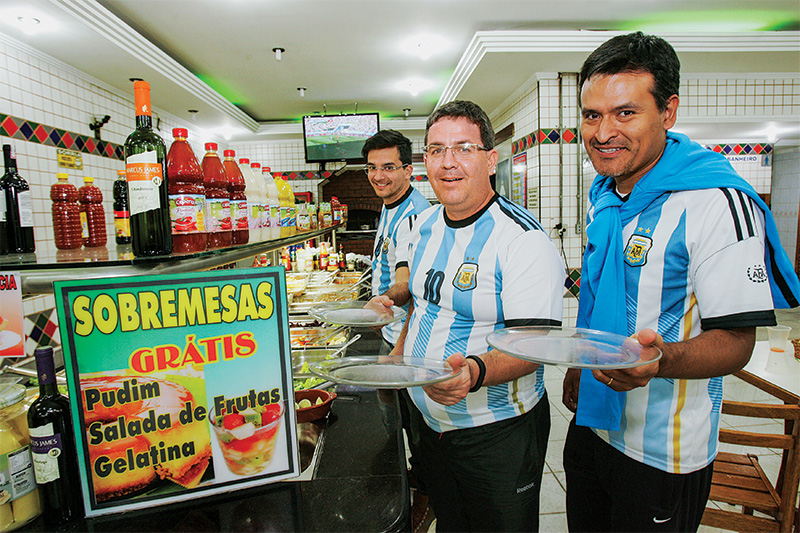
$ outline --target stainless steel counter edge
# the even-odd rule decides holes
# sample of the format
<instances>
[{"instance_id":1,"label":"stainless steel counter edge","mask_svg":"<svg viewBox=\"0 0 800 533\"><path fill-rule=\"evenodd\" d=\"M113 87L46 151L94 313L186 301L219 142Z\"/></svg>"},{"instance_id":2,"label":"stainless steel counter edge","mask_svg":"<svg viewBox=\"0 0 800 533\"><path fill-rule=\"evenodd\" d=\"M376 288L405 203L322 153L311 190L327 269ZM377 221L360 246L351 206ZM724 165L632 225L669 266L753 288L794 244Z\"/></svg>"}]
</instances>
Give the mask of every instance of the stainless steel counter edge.
<instances>
[{"instance_id":1,"label":"stainless steel counter edge","mask_svg":"<svg viewBox=\"0 0 800 533\"><path fill-rule=\"evenodd\" d=\"M170 255L159 258L148 258L139 262L135 259L129 264L118 264L110 265L103 262L65 263L64 267L55 266L51 268L28 264L15 265L11 264L3 265L4 269L19 270L21 275L23 295L52 294L54 290L53 283L58 281L95 279L99 278L191 272L207 270L305 241L329 233L335 233L339 226L320 229L262 242L236 246L211 252L207 251L189 255Z\"/></svg>"}]
</instances>

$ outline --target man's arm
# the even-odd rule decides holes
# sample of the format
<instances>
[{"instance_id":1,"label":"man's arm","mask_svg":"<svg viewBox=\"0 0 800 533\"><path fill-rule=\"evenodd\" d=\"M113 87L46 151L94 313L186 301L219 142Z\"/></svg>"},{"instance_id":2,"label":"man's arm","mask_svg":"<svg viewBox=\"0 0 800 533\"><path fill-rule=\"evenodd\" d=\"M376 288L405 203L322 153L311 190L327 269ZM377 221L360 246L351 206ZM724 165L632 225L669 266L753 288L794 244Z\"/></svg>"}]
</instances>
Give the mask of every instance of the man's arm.
<instances>
[{"instance_id":1,"label":"man's arm","mask_svg":"<svg viewBox=\"0 0 800 533\"><path fill-rule=\"evenodd\" d=\"M702 379L731 374L743 368L750 359L755 341L755 327L730 329L713 329L704 331L698 336L688 340L674 343L665 343L660 335L650 329L645 329L636 334L642 346L658 348L662 351L661 359L651 364L629 369L593 371L595 378L604 383L608 383L613 377L610 387L618 391L625 391L644 386L654 377L682 379ZM656 351L646 348L642 357L653 357Z\"/></svg>"},{"instance_id":2,"label":"man's arm","mask_svg":"<svg viewBox=\"0 0 800 533\"><path fill-rule=\"evenodd\" d=\"M453 354L445 361L454 369L461 368L461 374L455 378L432 385L422 387L432 400L444 405L454 405L467 396L468 392L476 383L479 376L478 362L466 358L461 354ZM539 363L533 363L509 356L497 350L493 349L486 353L478 355L484 362L486 369L483 386L494 385L506 382L531 373L539 367Z\"/></svg>"},{"instance_id":3,"label":"man's arm","mask_svg":"<svg viewBox=\"0 0 800 533\"><path fill-rule=\"evenodd\" d=\"M372 298L388 307L392 305L401 306L405 305L410 300L411 296L408 281L409 283L410 272L408 266L401 266L396 268L395 273L395 283L386 291L381 295ZM391 301L388 302L380 297L387 297Z\"/></svg>"}]
</instances>

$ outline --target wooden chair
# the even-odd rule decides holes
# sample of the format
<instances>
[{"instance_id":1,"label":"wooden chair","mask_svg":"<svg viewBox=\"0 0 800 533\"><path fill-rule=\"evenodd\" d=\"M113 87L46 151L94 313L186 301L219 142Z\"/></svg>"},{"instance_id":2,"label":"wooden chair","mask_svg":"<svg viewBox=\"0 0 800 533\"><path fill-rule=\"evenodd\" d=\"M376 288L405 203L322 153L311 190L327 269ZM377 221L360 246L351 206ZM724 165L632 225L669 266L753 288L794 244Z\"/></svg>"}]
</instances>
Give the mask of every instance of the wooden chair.
<instances>
[{"instance_id":1,"label":"wooden chair","mask_svg":"<svg viewBox=\"0 0 800 533\"><path fill-rule=\"evenodd\" d=\"M728 401L723 401L722 413L737 416L784 420L785 434L766 434L728 429L720 429L720 442L749 447L758 447L784 449L778 478L773 484L763 471L756 455L719 452L715 461L712 485L708 502L722 502L739 507L735 510L721 510L710 504L706 509L701 523L708 526L737 531L772 531L789 533L800 518L796 506L800 476L800 398L746 372L740 371L735 376L784 401L784 405ZM754 516L755 510L768 516Z\"/></svg>"}]
</instances>

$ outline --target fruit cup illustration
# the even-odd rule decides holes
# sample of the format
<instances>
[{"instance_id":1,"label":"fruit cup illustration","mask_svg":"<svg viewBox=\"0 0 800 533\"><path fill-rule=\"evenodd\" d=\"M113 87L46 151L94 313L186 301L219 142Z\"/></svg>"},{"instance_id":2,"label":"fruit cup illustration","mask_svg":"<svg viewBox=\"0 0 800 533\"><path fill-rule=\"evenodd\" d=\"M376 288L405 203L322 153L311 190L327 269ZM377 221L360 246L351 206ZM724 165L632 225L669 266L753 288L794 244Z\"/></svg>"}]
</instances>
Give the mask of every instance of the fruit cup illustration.
<instances>
[{"instance_id":1,"label":"fruit cup illustration","mask_svg":"<svg viewBox=\"0 0 800 533\"><path fill-rule=\"evenodd\" d=\"M245 411L216 414L212 411L209 419L216 435L226 464L232 473L243 476L256 474L264 470L271 462L275 449L282 418L283 408L282 403L274 403L263 406L249 407Z\"/></svg>"}]
</instances>

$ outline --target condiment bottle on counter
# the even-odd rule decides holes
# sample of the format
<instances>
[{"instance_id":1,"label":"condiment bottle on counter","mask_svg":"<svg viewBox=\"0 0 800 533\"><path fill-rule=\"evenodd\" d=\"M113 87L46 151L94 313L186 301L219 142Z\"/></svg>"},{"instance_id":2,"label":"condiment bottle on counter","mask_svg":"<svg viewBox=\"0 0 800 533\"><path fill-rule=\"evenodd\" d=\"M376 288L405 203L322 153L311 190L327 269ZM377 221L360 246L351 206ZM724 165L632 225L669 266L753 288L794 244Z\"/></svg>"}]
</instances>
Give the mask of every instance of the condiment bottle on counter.
<instances>
[{"instance_id":1,"label":"condiment bottle on counter","mask_svg":"<svg viewBox=\"0 0 800 533\"><path fill-rule=\"evenodd\" d=\"M332 226L332 219L331 204L328 202L321 202L319 208L319 228L324 228Z\"/></svg>"},{"instance_id":2,"label":"condiment bottle on counter","mask_svg":"<svg viewBox=\"0 0 800 533\"><path fill-rule=\"evenodd\" d=\"M262 172L263 181L266 188L266 195L268 207L267 223L268 231L268 238L273 239L281 237L281 207L279 190L275 180L272 175L270 167L263 167Z\"/></svg>"},{"instance_id":3,"label":"condiment bottle on counter","mask_svg":"<svg viewBox=\"0 0 800 533\"><path fill-rule=\"evenodd\" d=\"M131 215L132 252L137 256L154 256L170 254L172 250L172 242L166 164L166 147L161 137L152 130L152 120L150 102L150 85L144 81L134 81L134 88L136 111L136 128L125 141L126 175L128 186Z\"/></svg>"},{"instance_id":4,"label":"condiment bottle on counter","mask_svg":"<svg viewBox=\"0 0 800 533\"><path fill-rule=\"evenodd\" d=\"M84 178L84 185L78 189L78 198L80 205L80 215L82 230L83 243L85 247L94 247L105 246L107 242L107 237L105 223L105 212L102 204L103 198L102 192L98 187L94 185L94 178L88 176Z\"/></svg>"},{"instance_id":5,"label":"condiment bottle on counter","mask_svg":"<svg viewBox=\"0 0 800 533\"><path fill-rule=\"evenodd\" d=\"M39 490L37 486L31 452L31 440L29 435L25 400L26 390L23 385L14 384L0 389L0 477L3 481L4 497L0 506L0 532L10 531L18 528L38 517L42 512Z\"/></svg>"},{"instance_id":6,"label":"condiment bottle on counter","mask_svg":"<svg viewBox=\"0 0 800 533\"><path fill-rule=\"evenodd\" d=\"M56 381L53 348L49 346L40 346L34 350L39 384L39 396L31 405L27 413L28 425L30 429L32 456L36 480L43 502L45 523L48 528L54 528L74 519L82 517L84 513L81 492L77 452L73 432L69 400L59 392Z\"/></svg>"},{"instance_id":7,"label":"condiment bottle on counter","mask_svg":"<svg viewBox=\"0 0 800 533\"><path fill-rule=\"evenodd\" d=\"M307 206L307 210L309 215L310 227L311 230L316 230L318 227L318 222L317 207L313 202L309 202Z\"/></svg>"},{"instance_id":8,"label":"condiment bottle on counter","mask_svg":"<svg viewBox=\"0 0 800 533\"><path fill-rule=\"evenodd\" d=\"M261 227L261 220L263 204L265 203L264 192L260 187L260 183L251 169L249 158L239 158L239 168L245 180L245 194L247 199L248 211L249 238L250 242L259 242L264 240L264 232Z\"/></svg>"},{"instance_id":9,"label":"condiment bottle on counter","mask_svg":"<svg viewBox=\"0 0 800 533\"><path fill-rule=\"evenodd\" d=\"M232 226L230 204L230 192L228 179L217 153L218 147L217 143L210 142L205 144L206 153L201 164L204 180L206 200L205 219L206 228L208 233L208 249L222 248L231 246L232 240Z\"/></svg>"},{"instance_id":10,"label":"condiment bottle on counter","mask_svg":"<svg viewBox=\"0 0 800 533\"><path fill-rule=\"evenodd\" d=\"M342 219L342 211L340 202L338 201L338 197L334 196L331 199L332 223L333 225L337 225L341 223Z\"/></svg>"},{"instance_id":11,"label":"condiment bottle on counter","mask_svg":"<svg viewBox=\"0 0 800 533\"><path fill-rule=\"evenodd\" d=\"M50 187L50 197L52 201L51 209L55 243L56 248L60 250L70 250L80 248L83 244L80 211L78 203L78 189L69 182L69 177L67 173L57 173L57 182Z\"/></svg>"},{"instance_id":12,"label":"condiment bottle on counter","mask_svg":"<svg viewBox=\"0 0 800 533\"><path fill-rule=\"evenodd\" d=\"M340 271L345 271L346 269L346 255L343 249L343 246L341 242L339 244L339 250L338 267Z\"/></svg>"},{"instance_id":13,"label":"condiment bottle on counter","mask_svg":"<svg viewBox=\"0 0 800 533\"><path fill-rule=\"evenodd\" d=\"M319 264L320 270L325 271L328 269L329 263L329 255L327 249L326 243L322 242L324 243L320 243Z\"/></svg>"},{"instance_id":14,"label":"condiment bottle on counter","mask_svg":"<svg viewBox=\"0 0 800 533\"><path fill-rule=\"evenodd\" d=\"M128 190L125 170L117 170L118 177L113 186L113 197L114 201L113 205L114 215L115 236L116 244L131 244L130 215L130 211L128 195Z\"/></svg>"},{"instance_id":15,"label":"condiment bottle on counter","mask_svg":"<svg viewBox=\"0 0 800 533\"><path fill-rule=\"evenodd\" d=\"M230 185L231 197L230 205L231 209L232 231L232 245L248 244L249 240L249 232L247 196L245 192L246 186L244 178L234 158L235 154L235 150L225 150L223 153L224 156L223 167L225 171Z\"/></svg>"},{"instance_id":16,"label":"condiment bottle on counter","mask_svg":"<svg viewBox=\"0 0 800 533\"><path fill-rule=\"evenodd\" d=\"M308 231L311 229L310 224L310 219L306 203L301 203L297 209L297 231Z\"/></svg>"},{"instance_id":17,"label":"condiment bottle on counter","mask_svg":"<svg viewBox=\"0 0 800 533\"><path fill-rule=\"evenodd\" d=\"M30 253L35 251L35 245L33 225L33 208L30 188L26 180L18 174L16 157L13 147L8 144L4 144L3 149L5 173L0 181L0 194L4 197L0 206L5 215L5 230L1 240L6 240L8 252L13 253Z\"/></svg>"},{"instance_id":18,"label":"condiment bottle on counter","mask_svg":"<svg viewBox=\"0 0 800 533\"><path fill-rule=\"evenodd\" d=\"M167 156L167 171L169 182L169 193L171 228L173 245L173 251L177 253L190 253L204 251L207 246L207 238L205 216L206 195L203 172L188 141L188 130L184 128L174 128L172 132L174 139Z\"/></svg>"}]
</instances>

